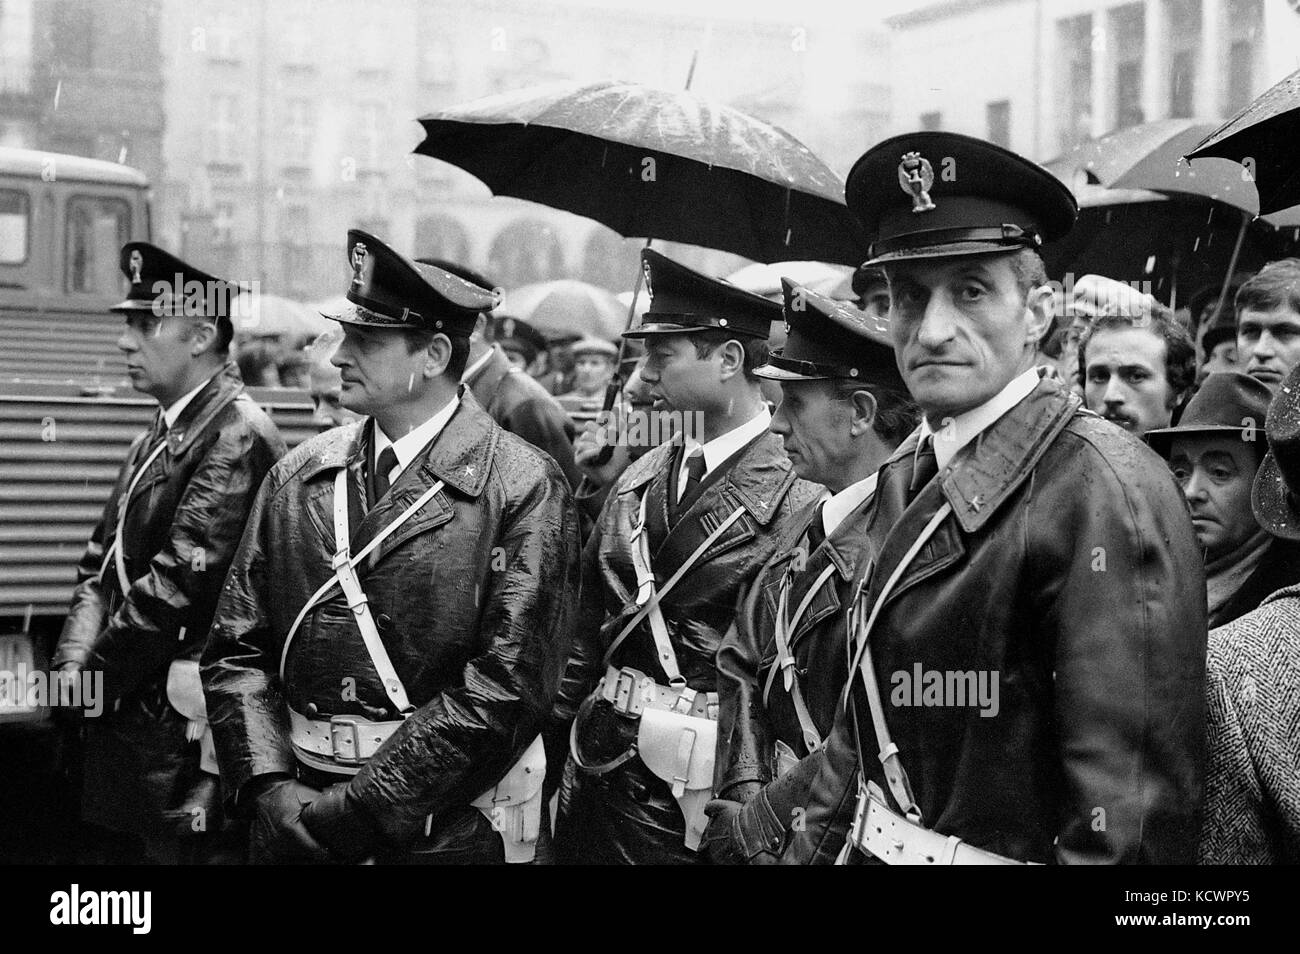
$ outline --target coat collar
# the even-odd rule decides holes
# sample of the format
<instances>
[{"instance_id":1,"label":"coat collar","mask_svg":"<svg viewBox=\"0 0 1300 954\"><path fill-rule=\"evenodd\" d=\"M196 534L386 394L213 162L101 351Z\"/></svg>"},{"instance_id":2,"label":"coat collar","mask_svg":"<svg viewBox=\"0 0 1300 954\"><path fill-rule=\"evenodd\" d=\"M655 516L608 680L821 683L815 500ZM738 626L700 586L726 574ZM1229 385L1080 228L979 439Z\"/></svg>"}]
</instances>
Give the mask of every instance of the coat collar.
<instances>
[{"instance_id":1,"label":"coat collar","mask_svg":"<svg viewBox=\"0 0 1300 954\"><path fill-rule=\"evenodd\" d=\"M478 497L485 485L498 438L497 428L467 387L461 385L460 405L430 448L414 461L398 479L401 484L413 470L421 473L428 485L438 479L466 496ZM368 419L363 423L354 423L334 430L335 438L327 442L303 473L305 481L323 472L345 467L360 466L367 446L367 428L371 426Z\"/></svg>"},{"instance_id":2,"label":"coat collar","mask_svg":"<svg viewBox=\"0 0 1300 954\"><path fill-rule=\"evenodd\" d=\"M961 449L939 477L944 497L952 506L955 517L964 531L970 533L977 531L1028 476L1056 437L1080 408L1081 401L1050 378L1042 378L1029 394ZM915 450L916 434L904 442L897 455Z\"/></svg>"},{"instance_id":3,"label":"coat collar","mask_svg":"<svg viewBox=\"0 0 1300 954\"><path fill-rule=\"evenodd\" d=\"M243 393L244 386L237 365L229 360L206 384L198 394L184 407L173 426L168 429L167 436L168 452L174 457L183 454L194 442L212 420L228 405Z\"/></svg>"},{"instance_id":4,"label":"coat collar","mask_svg":"<svg viewBox=\"0 0 1300 954\"><path fill-rule=\"evenodd\" d=\"M786 492L796 479L779 436L768 430L747 446L719 479L697 497L685 513L679 515L677 527L703 509L709 508L718 494L729 495L742 505L759 526L766 526L776 513ZM674 448L681 443L680 434L671 441L657 447L629 466L618 482L617 494L637 493L658 474L672 464Z\"/></svg>"}]
</instances>

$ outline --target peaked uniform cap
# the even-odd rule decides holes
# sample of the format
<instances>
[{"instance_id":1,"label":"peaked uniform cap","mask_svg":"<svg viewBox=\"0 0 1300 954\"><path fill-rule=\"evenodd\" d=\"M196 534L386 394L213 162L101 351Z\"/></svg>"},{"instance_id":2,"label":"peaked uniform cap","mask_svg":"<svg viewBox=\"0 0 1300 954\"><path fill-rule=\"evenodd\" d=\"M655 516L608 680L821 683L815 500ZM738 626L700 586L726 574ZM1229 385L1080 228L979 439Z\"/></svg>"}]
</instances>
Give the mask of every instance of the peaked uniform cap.
<instances>
[{"instance_id":1,"label":"peaked uniform cap","mask_svg":"<svg viewBox=\"0 0 1300 954\"><path fill-rule=\"evenodd\" d=\"M867 313L848 303L829 298L783 277L782 281L787 338L784 347L773 352L767 364L755 369L755 375L777 381L821 380L836 378L869 382L906 390L898 369L887 320Z\"/></svg>"},{"instance_id":2,"label":"peaked uniform cap","mask_svg":"<svg viewBox=\"0 0 1300 954\"><path fill-rule=\"evenodd\" d=\"M1074 196L1059 179L1040 166L993 143L956 133L933 131L893 136L870 149L857 160L846 180L845 201L872 239L866 265L905 260L1005 252L1021 248L1040 249L1044 243L1063 237L1073 225L1079 211Z\"/></svg>"},{"instance_id":3,"label":"peaked uniform cap","mask_svg":"<svg viewBox=\"0 0 1300 954\"><path fill-rule=\"evenodd\" d=\"M772 322L780 320L782 313L780 304L740 288L722 279L706 276L651 249L642 250L643 271L650 302L640 326L622 334L626 338L644 338L656 335L693 333L718 329L737 335L765 339L769 336Z\"/></svg>"},{"instance_id":4,"label":"peaked uniform cap","mask_svg":"<svg viewBox=\"0 0 1300 954\"><path fill-rule=\"evenodd\" d=\"M491 292L440 267L419 263L397 252L375 236L358 229L348 231L346 255L352 273L346 296L351 305L338 313L324 315L343 323L398 329L408 328L442 332L452 336L466 337L471 334L479 313L490 311L496 302Z\"/></svg>"},{"instance_id":5,"label":"peaked uniform cap","mask_svg":"<svg viewBox=\"0 0 1300 954\"><path fill-rule=\"evenodd\" d=\"M125 244L120 251L119 268L130 284L126 299L111 307L109 311L122 313L150 311L159 316L189 316L231 320L238 296L252 291L245 286L218 278L187 263L169 252L149 242L134 241Z\"/></svg>"}]
</instances>

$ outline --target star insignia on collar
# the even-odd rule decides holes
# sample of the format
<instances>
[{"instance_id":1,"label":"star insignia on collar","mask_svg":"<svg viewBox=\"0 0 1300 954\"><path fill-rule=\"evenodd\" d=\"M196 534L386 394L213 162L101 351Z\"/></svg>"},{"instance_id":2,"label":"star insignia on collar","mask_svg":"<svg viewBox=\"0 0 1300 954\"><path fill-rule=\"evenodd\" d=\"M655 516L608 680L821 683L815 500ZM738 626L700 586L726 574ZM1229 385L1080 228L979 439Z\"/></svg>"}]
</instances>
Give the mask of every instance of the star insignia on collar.
<instances>
[{"instance_id":1,"label":"star insignia on collar","mask_svg":"<svg viewBox=\"0 0 1300 954\"><path fill-rule=\"evenodd\" d=\"M473 465L466 464L465 471L467 477L473 477L475 473L475 469Z\"/></svg>"},{"instance_id":2,"label":"star insignia on collar","mask_svg":"<svg viewBox=\"0 0 1300 954\"><path fill-rule=\"evenodd\" d=\"M969 506L972 512L979 513L984 503L982 495L977 495L970 501Z\"/></svg>"}]
</instances>

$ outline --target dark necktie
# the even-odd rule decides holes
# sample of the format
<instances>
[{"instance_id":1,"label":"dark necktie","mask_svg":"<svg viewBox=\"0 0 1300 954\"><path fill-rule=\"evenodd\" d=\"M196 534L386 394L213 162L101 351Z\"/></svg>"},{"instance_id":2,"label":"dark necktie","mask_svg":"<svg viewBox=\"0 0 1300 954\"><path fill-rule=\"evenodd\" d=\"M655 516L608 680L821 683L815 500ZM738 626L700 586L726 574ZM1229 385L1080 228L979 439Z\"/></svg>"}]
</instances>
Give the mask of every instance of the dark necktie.
<instances>
[{"instance_id":1,"label":"dark necktie","mask_svg":"<svg viewBox=\"0 0 1300 954\"><path fill-rule=\"evenodd\" d=\"M381 499L387 492L390 486L390 480L389 476L393 468L399 464L393 447L389 445L379 453L374 478L374 483L376 495L376 500Z\"/></svg>"},{"instance_id":2,"label":"dark necktie","mask_svg":"<svg viewBox=\"0 0 1300 954\"><path fill-rule=\"evenodd\" d=\"M154 449L161 441L165 439L168 429L162 412L160 409L152 424L145 441L144 446L146 454Z\"/></svg>"},{"instance_id":3,"label":"dark necktie","mask_svg":"<svg viewBox=\"0 0 1300 954\"><path fill-rule=\"evenodd\" d=\"M686 459L686 479L684 488L679 498L679 503L684 504L693 499L693 495L697 490L705 474L706 465L702 447L696 447Z\"/></svg>"},{"instance_id":4,"label":"dark necktie","mask_svg":"<svg viewBox=\"0 0 1300 954\"><path fill-rule=\"evenodd\" d=\"M813 518L807 530L808 546L808 555L814 553L826 539L823 516L825 501L821 501L817 504Z\"/></svg>"},{"instance_id":5,"label":"dark necktie","mask_svg":"<svg viewBox=\"0 0 1300 954\"><path fill-rule=\"evenodd\" d=\"M938 472L938 466L932 438L926 437L916 455L914 471L909 488L908 498L909 502L916 497L920 491Z\"/></svg>"}]
</instances>

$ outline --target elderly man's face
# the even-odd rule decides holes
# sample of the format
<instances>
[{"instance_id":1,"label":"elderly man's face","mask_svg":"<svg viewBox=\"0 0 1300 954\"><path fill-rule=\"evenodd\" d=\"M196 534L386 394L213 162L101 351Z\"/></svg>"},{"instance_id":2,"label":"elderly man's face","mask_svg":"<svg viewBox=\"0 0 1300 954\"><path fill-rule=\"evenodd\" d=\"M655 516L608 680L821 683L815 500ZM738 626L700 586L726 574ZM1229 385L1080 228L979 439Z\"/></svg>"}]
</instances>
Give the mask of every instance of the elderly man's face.
<instances>
[{"instance_id":1,"label":"elderly man's face","mask_svg":"<svg viewBox=\"0 0 1300 954\"><path fill-rule=\"evenodd\" d=\"M1237 341L1238 367L1275 391L1281 382L1300 362L1300 314L1286 307L1267 311L1243 309L1238 317Z\"/></svg>"},{"instance_id":2,"label":"elderly man's face","mask_svg":"<svg viewBox=\"0 0 1300 954\"><path fill-rule=\"evenodd\" d=\"M1051 293L1046 287L1032 291L1033 307L1019 288L1010 255L985 256L909 261L888 266L891 298L891 330L898 364L906 385L933 426L945 416L956 415L979 406L999 393L1015 376L1032 366L1033 349L1050 321L1047 305Z\"/></svg>"},{"instance_id":3,"label":"elderly man's face","mask_svg":"<svg viewBox=\"0 0 1300 954\"><path fill-rule=\"evenodd\" d=\"M781 384L782 400L771 420L770 430L782 437L785 452L797 476L802 479L827 486L834 492L844 488L843 476L858 453L858 447L851 429L853 418L853 405L837 397L835 386L831 381L786 381Z\"/></svg>"},{"instance_id":4,"label":"elderly man's face","mask_svg":"<svg viewBox=\"0 0 1300 954\"><path fill-rule=\"evenodd\" d=\"M1260 530L1251 510L1251 491L1258 464L1255 448L1236 435L1221 436L1191 436L1174 438L1171 444L1170 467L1183 490L1188 503L1197 540L1205 552L1207 562L1231 552Z\"/></svg>"},{"instance_id":5,"label":"elderly man's face","mask_svg":"<svg viewBox=\"0 0 1300 954\"><path fill-rule=\"evenodd\" d=\"M1123 327L1098 330L1088 342L1085 357L1084 397L1088 408L1139 437L1149 430L1169 426L1176 397L1169 385L1166 373L1166 347L1163 339L1149 328Z\"/></svg>"}]
</instances>

